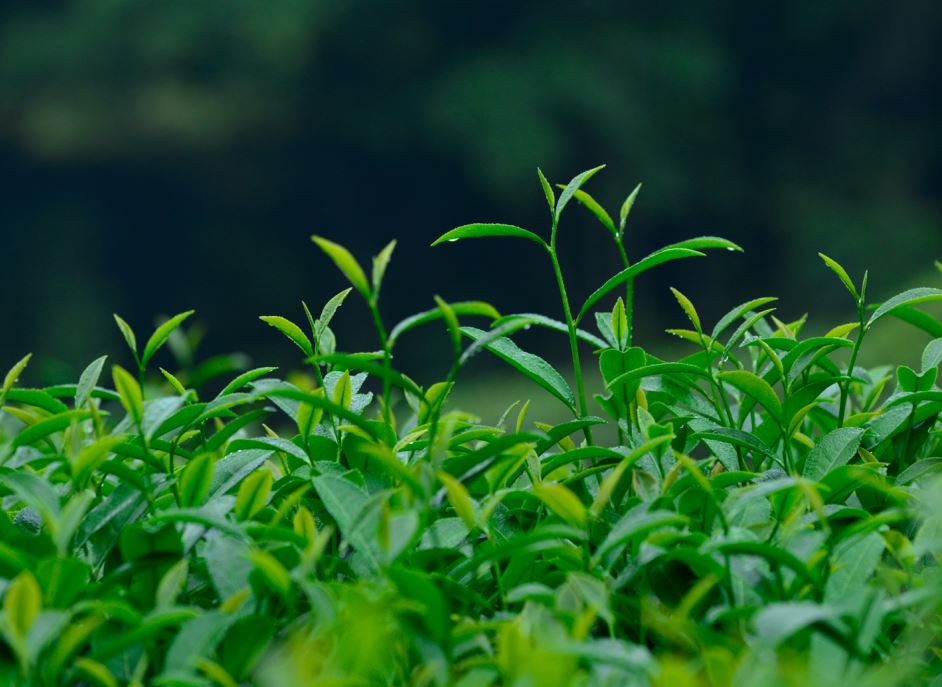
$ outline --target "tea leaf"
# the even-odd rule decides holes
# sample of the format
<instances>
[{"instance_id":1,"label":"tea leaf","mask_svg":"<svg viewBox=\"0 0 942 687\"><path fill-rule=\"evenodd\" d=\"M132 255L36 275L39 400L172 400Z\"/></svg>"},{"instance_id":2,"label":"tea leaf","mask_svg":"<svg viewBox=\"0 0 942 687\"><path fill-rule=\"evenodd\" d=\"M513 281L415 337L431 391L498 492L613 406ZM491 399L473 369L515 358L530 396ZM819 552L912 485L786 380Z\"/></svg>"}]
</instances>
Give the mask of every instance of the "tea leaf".
<instances>
[{"instance_id":1,"label":"tea leaf","mask_svg":"<svg viewBox=\"0 0 942 687\"><path fill-rule=\"evenodd\" d=\"M212 454L205 454L189 461L180 473L178 480L180 504L183 508L200 506L208 495L212 483L215 464Z\"/></svg>"},{"instance_id":2,"label":"tea leaf","mask_svg":"<svg viewBox=\"0 0 942 687\"><path fill-rule=\"evenodd\" d=\"M639 183L628 196L623 203L620 209L619 216L619 229L620 233L624 233L630 213L643 184Z\"/></svg>"},{"instance_id":3,"label":"tea leaf","mask_svg":"<svg viewBox=\"0 0 942 687\"><path fill-rule=\"evenodd\" d=\"M475 223L458 227L444 234L434 241L431 245L435 246L445 242L452 242L469 238L492 237L500 237L505 236L523 238L537 243L547 249L547 244L537 234L513 225L501 224Z\"/></svg>"},{"instance_id":4,"label":"tea leaf","mask_svg":"<svg viewBox=\"0 0 942 687\"><path fill-rule=\"evenodd\" d=\"M147 342L141 358L141 365L145 367L147 363L166 341L173 331L177 328L196 311L190 310L174 316L159 326L151 336Z\"/></svg>"},{"instance_id":5,"label":"tea leaf","mask_svg":"<svg viewBox=\"0 0 942 687\"><path fill-rule=\"evenodd\" d=\"M565 187L561 193L555 209L555 218L557 222L563 210L570 200L581 187L585 183L593 176L606 166L601 164L600 166L584 171L576 175Z\"/></svg>"},{"instance_id":6,"label":"tea leaf","mask_svg":"<svg viewBox=\"0 0 942 687\"><path fill-rule=\"evenodd\" d=\"M508 338L499 338L485 345L486 349L519 371L571 408L575 407L575 400L571 389L563 377L548 363L540 357L522 350ZM487 332L471 327L462 327L461 332L472 339L477 340L485 336Z\"/></svg>"},{"instance_id":7,"label":"tea leaf","mask_svg":"<svg viewBox=\"0 0 942 687\"><path fill-rule=\"evenodd\" d=\"M317 235L312 235L312 241L329 257L357 291L365 298L370 299L370 288L365 274L357 261L347 249L340 245Z\"/></svg>"},{"instance_id":8,"label":"tea leaf","mask_svg":"<svg viewBox=\"0 0 942 687\"><path fill-rule=\"evenodd\" d=\"M136 361L138 358L136 337L133 331L126 321L116 314L112 315L121 333L133 355Z\"/></svg>"},{"instance_id":9,"label":"tea leaf","mask_svg":"<svg viewBox=\"0 0 942 687\"><path fill-rule=\"evenodd\" d=\"M313 346L310 340L299 327L289 320L283 317L277 316L260 316L259 319L278 330L293 342L308 356L314 356Z\"/></svg>"},{"instance_id":10,"label":"tea leaf","mask_svg":"<svg viewBox=\"0 0 942 687\"><path fill-rule=\"evenodd\" d=\"M555 210L555 205L556 199L551 184L548 182L541 169L538 166L537 171L538 175L551 214L553 214Z\"/></svg>"},{"instance_id":11,"label":"tea leaf","mask_svg":"<svg viewBox=\"0 0 942 687\"><path fill-rule=\"evenodd\" d=\"M396 240L392 240L387 244L377 256L373 258L372 275L372 283L374 294L379 294L381 284L393 252L397 244Z\"/></svg>"},{"instance_id":12,"label":"tea leaf","mask_svg":"<svg viewBox=\"0 0 942 687\"><path fill-rule=\"evenodd\" d=\"M893 312L899 308L926 302L942 300L942 290L933 288L924 287L909 290L901 293L886 301L880 306L876 310L871 316L866 325L867 330L877 321L886 315Z\"/></svg>"},{"instance_id":13,"label":"tea leaf","mask_svg":"<svg viewBox=\"0 0 942 687\"><path fill-rule=\"evenodd\" d=\"M115 364L112 369L112 373L115 389L119 395L123 407L136 424L140 424L143 416L143 396L139 383L125 369Z\"/></svg>"},{"instance_id":14,"label":"tea leaf","mask_svg":"<svg viewBox=\"0 0 942 687\"><path fill-rule=\"evenodd\" d=\"M860 296L857 290L849 276L842 266L836 261L822 253L818 253L819 256L825 263L838 277L856 301L860 301Z\"/></svg>"}]
</instances>

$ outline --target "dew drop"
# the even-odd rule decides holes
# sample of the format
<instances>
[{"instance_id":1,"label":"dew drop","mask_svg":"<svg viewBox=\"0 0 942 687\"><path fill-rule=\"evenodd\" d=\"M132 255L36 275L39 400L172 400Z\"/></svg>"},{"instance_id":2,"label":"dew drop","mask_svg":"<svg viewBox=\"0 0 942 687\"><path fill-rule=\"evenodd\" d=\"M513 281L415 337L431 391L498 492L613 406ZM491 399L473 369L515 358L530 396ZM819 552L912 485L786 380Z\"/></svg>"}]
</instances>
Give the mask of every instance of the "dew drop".
<instances>
[{"instance_id":1,"label":"dew drop","mask_svg":"<svg viewBox=\"0 0 942 687\"><path fill-rule=\"evenodd\" d=\"M456 242L460 239L454 238L450 239L449 238L448 242Z\"/></svg>"}]
</instances>

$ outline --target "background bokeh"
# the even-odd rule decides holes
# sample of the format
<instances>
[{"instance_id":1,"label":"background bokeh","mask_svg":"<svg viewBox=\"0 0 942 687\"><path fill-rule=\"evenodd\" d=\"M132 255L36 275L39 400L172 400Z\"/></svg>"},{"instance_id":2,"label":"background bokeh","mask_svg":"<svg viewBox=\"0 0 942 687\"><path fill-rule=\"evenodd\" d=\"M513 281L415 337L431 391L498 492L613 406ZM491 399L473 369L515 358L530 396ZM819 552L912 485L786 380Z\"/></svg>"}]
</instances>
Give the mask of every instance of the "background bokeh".
<instances>
[{"instance_id":1,"label":"background bokeh","mask_svg":"<svg viewBox=\"0 0 942 687\"><path fill-rule=\"evenodd\" d=\"M427 244L444 230L471 221L505 221L544 231L547 217L534 168L560 182L603 161L609 166L588 189L614 212L637 181L645 184L629 225L632 255L692 235L717 233L742 243L747 256L726 254L670 266L643 278L638 290L641 340L656 341L662 328L683 323L666 287L676 285L692 297L707 320L750 296L780 295L782 318L795 319L807 310L820 328L850 313L846 295L815 255L820 249L838 259L855 275L871 268L871 293L878 298L919 282L939 285L931 260L942 257L942 4L934 1L793 3L700 2L638 3L604 0L581 2L236 0L48 0L3 4L0 14L0 221L3 272L1 369L28 350L37 354L31 371L45 380L70 380L98 353L125 355L110 314L118 311L146 336L157 316L195 307L207 330L203 353L247 351L257 363L295 363L294 352L255 316L280 313L301 320L300 298L316 309L344 283L308 240L315 231L347 244L364 262L394 236L400 241L383 294L389 320L432 306L432 296L488 299L503 311L533 310L559 316L548 266L529 244L482 241L430 249ZM577 301L618 268L608 238L582 209L572 206L561 229L560 250ZM351 300L336 321L341 348L374 347L362 307ZM436 365L434 348L412 339L398 355L406 368ZM565 339L545 338L535 346L550 359L565 357ZM902 328L891 345L909 345L911 332Z\"/></svg>"}]
</instances>

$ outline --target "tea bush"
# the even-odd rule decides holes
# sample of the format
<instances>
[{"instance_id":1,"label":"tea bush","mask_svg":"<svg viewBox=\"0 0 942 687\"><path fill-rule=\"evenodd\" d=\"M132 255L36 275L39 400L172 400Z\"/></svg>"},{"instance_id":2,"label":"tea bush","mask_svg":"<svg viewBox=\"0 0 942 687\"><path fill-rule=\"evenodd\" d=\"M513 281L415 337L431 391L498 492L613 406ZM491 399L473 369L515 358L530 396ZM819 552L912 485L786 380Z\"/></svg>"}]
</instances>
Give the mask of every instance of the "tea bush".
<instances>
[{"instance_id":1,"label":"tea bush","mask_svg":"<svg viewBox=\"0 0 942 687\"><path fill-rule=\"evenodd\" d=\"M634 282L654 266L740 247L718 237L691 238L632 261L623 245L636 188L614 218L581 189L597 168L556 189L539 173L550 212L548 236L508 224L469 224L445 233L435 244L500 236L549 259L562 305L562 321L536 313L501 315L487 302L443 302L387 328L379 307L381 286L395 246L393 241L373 259L370 275L340 244L312 237L352 285L328 301L316 318L304 304L304 326L277 315L260 318L300 349L304 372L281 378L271 366L243 371L217 390L212 382L227 362L191 363L184 326L190 311L169 319L142 343L130 325L115 317L135 365L130 371L97 358L73 384L36 389L19 384L30 356L11 368L0 391L0 595L0 680L4 685L191 686L411 685L508 686L940 685L942 497L938 372L942 356L942 323L915 306L942 298L942 289L916 288L878 303L834 259L821 256L851 297L858 317L819 336L802 337L806 319L781 321L770 297L749 299L712 324L702 321L692 299L675 289L680 337L691 352L678 361L664 361L638 345L633 334ZM565 407L573 418L553 426L528 417L528 403L513 401L499 418L479 419L448 402L468 360L477 353L494 355ZM575 199L610 233L624 267L578 305L568 294L556 247L560 219ZM920 370L893 364L863 370L856 362L867 333L890 315L930 334ZM450 345L453 362L444 379L423 385L395 367L394 350L422 327L430 345ZM331 319L353 291L366 302L377 336L377 351L345 353L330 328ZM517 346L512 335L530 326L569 340L574 385L542 358ZM183 362L175 374L153 365L167 342ZM583 369L598 364L605 387L590 396Z\"/></svg>"}]
</instances>

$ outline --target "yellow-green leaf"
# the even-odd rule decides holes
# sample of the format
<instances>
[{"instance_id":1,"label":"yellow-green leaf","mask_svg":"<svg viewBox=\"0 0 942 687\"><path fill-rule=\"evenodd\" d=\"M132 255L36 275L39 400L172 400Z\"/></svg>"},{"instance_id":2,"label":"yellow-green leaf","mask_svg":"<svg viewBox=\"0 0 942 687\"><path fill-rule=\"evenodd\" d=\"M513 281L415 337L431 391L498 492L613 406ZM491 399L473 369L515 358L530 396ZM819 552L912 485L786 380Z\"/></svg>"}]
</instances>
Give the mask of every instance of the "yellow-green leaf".
<instances>
[{"instance_id":1,"label":"yellow-green leaf","mask_svg":"<svg viewBox=\"0 0 942 687\"><path fill-rule=\"evenodd\" d=\"M580 527L585 525L587 520L587 512L583 504L573 492L562 484L543 484L533 488L532 493L544 503L548 509L569 523Z\"/></svg>"},{"instance_id":2,"label":"yellow-green leaf","mask_svg":"<svg viewBox=\"0 0 942 687\"><path fill-rule=\"evenodd\" d=\"M136 424L140 423L143 413L143 396L141 388L138 382L130 373L120 366L113 366L112 375L114 384L122 405Z\"/></svg>"},{"instance_id":3,"label":"yellow-green leaf","mask_svg":"<svg viewBox=\"0 0 942 687\"><path fill-rule=\"evenodd\" d=\"M473 529L477 524L477 510L474 502L464 485L457 479L445 472L439 472L438 476L440 480L445 487L449 502L456 513L468 527Z\"/></svg>"},{"instance_id":4,"label":"yellow-green leaf","mask_svg":"<svg viewBox=\"0 0 942 687\"><path fill-rule=\"evenodd\" d=\"M174 330L195 312L193 309L185 312L178 314L169 319L158 327L148 340L141 358L141 364L146 365L147 363L160 348Z\"/></svg>"},{"instance_id":5,"label":"yellow-green leaf","mask_svg":"<svg viewBox=\"0 0 942 687\"><path fill-rule=\"evenodd\" d=\"M3 602L3 608L7 626L20 637L25 637L40 611L42 594L36 579L30 571L23 571L10 583L5 592Z\"/></svg>"},{"instance_id":6,"label":"yellow-green leaf","mask_svg":"<svg viewBox=\"0 0 942 687\"><path fill-rule=\"evenodd\" d=\"M260 319L279 331L292 341L309 357L314 355L312 343L305 333L295 324L286 318L279 316L261 316Z\"/></svg>"},{"instance_id":7,"label":"yellow-green leaf","mask_svg":"<svg viewBox=\"0 0 942 687\"><path fill-rule=\"evenodd\" d=\"M189 461L180 474L178 481L179 494L181 506L186 507L195 507L201 505L207 497L211 485L215 467L215 463L212 454L204 454Z\"/></svg>"},{"instance_id":8,"label":"yellow-green leaf","mask_svg":"<svg viewBox=\"0 0 942 687\"><path fill-rule=\"evenodd\" d=\"M366 298L370 298L370 288L365 273L351 253L341 245L319 236L313 234L312 239L324 253L328 255L338 268L358 291Z\"/></svg>"},{"instance_id":9,"label":"yellow-green leaf","mask_svg":"<svg viewBox=\"0 0 942 687\"><path fill-rule=\"evenodd\" d=\"M270 470L263 468L251 474L241 483L237 496L234 511L237 520L242 521L250 519L266 505L271 492L273 478Z\"/></svg>"}]
</instances>

